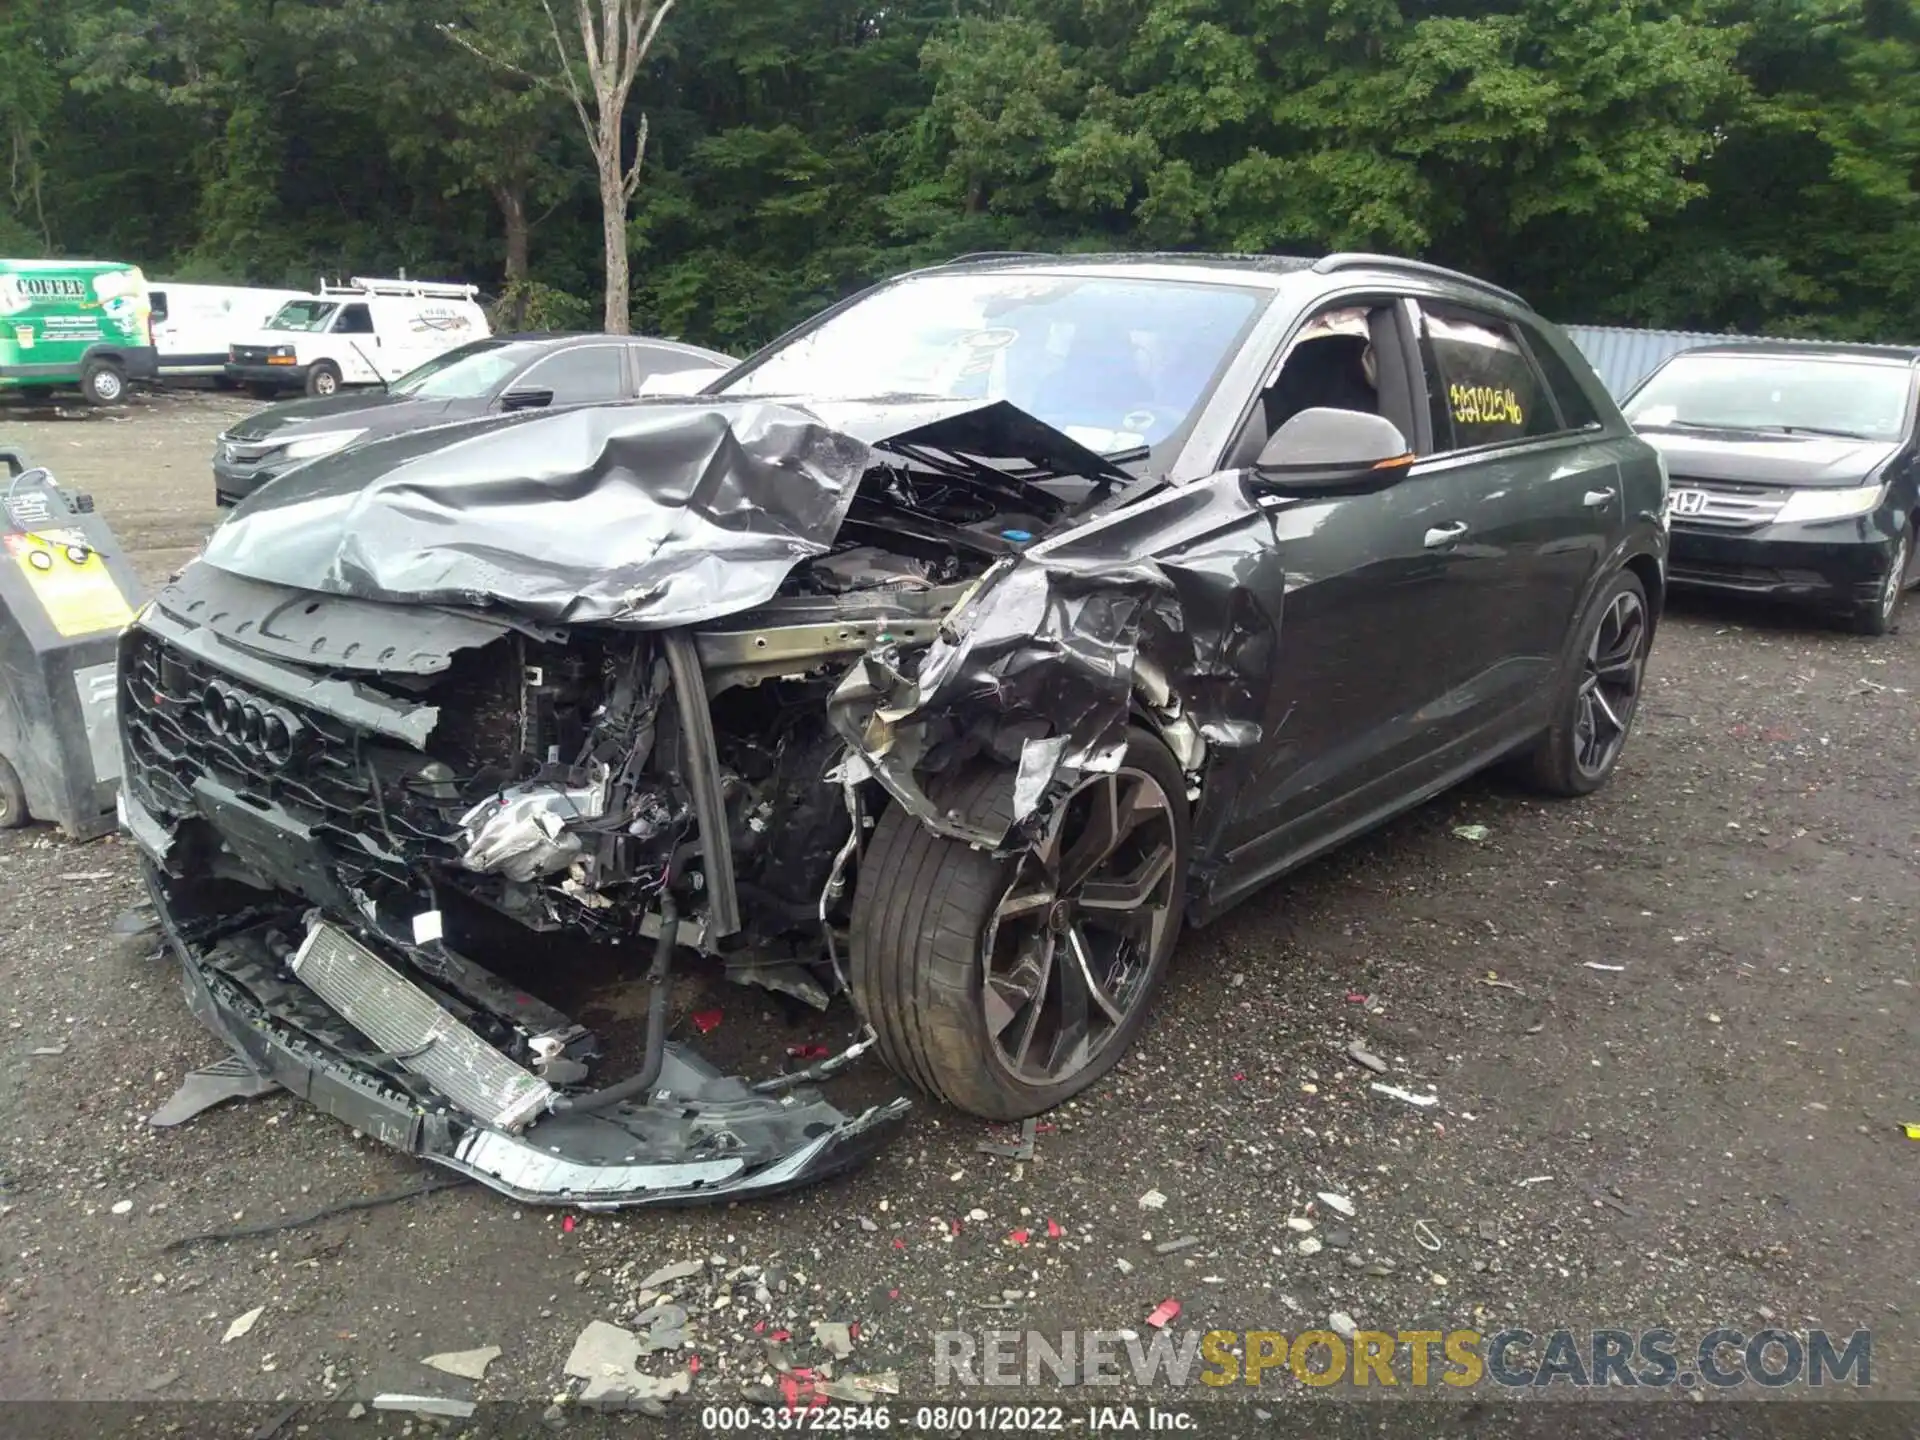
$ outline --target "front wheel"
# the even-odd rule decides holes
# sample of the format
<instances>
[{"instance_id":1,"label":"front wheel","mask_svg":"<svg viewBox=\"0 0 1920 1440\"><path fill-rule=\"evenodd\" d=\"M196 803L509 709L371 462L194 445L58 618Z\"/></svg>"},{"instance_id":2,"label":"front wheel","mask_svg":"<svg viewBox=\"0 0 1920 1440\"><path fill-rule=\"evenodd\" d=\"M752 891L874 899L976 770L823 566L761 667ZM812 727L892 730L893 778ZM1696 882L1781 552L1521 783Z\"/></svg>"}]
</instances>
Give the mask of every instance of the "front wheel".
<instances>
[{"instance_id":1,"label":"front wheel","mask_svg":"<svg viewBox=\"0 0 1920 1440\"><path fill-rule=\"evenodd\" d=\"M1521 778L1547 794L1573 798L1595 792L1607 782L1621 757L1637 711L1651 635L1651 620L1644 588L1636 576L1623 569L1601 590L1578 635L1574 662L1555 696L1551 726L1521 759Z\"/></svg>"},{"instance_id":2,"label":"front wheel","mask_svg":"<svg viewBox=\"0 0 1920 1440\"><path fill-rule=\"evenodd\" d=\"M1910 528L1899 540L1880 590L1875 598L1858 606L1851 616L1851 628L1858 633L1874 636L1887 635L1893 628L1913 563L1914 529Z\"/></svg>"},{"instance_id":3,"label":"front wheel","mask_svg":"<svg viewBox=\"0 0 1920 1440\"><path fill-rule=\"evenodd\" d=\"M26 825L31 818L25 793L16 771L4 757L0 757L0 830L16 828Z\"/></svg>"},{"instance_id":4,"label":"front wheel","mask_svg":"<svg viewBox=\"0 0 1920 1440\"><path fill-rule=\"evenodd\" d=\"M341 371L330 362L322 360L314 363L309 369L306 381L306 390L309 395L321 398L331 397L338 393L342 382Z\"/></svg>"},{"instance_id":5,"label":"front wheel","mask_svg":"<svg viewBox=\"0 0 1920 1440\"><path fill-rule=\"evenodd\" d=\"M1164 746L1144 731L1134 731L1117 773L1085 776L1053 809L1043 837L1010 861L929 831L898 805L880 817L861 868L851 919L851 984L855 1004L877 1033L881 1055L900 1076L955 1107L995 1120L1021 1119L1053 1108L1095 1084L1126 1051L1146 1018L1148 1001L1178 940L1191 837L1181 772ZM943 810L957 810L977 823L1008 819L1011 797L1004 773L986 768L957 776L933 797Z\"/></svg>"}]
</instances>

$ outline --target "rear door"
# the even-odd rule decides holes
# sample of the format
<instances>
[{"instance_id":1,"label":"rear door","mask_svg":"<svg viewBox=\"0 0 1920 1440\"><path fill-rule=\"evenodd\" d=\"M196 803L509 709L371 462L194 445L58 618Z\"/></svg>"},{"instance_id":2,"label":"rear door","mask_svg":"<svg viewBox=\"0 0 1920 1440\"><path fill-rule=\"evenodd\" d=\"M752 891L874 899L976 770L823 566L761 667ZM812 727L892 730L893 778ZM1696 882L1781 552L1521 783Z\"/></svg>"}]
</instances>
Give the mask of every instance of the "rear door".
<instances>
[{"instance_id":1,"label":"rear door","mask_svg":"<svg viewBox=\"0 0 1920 1440\"><path fill-rule=\"evenodd\" d=\"M1455 683L1461 688L1451 701L1469 721L1468 729L1491 740L1500 730L1531 723L1547 701L1577 609L1624 522L1622 486L1610 449L1601 443L1600 419L1568 375L1561 386L1550 384L1542 364L1565 368L1535 327L1471 305L1424 301L1415 306L1434 442L1432 456L1417 467L1419 475L1452 476L1463 505L1456 520L1465 527L1455 550Z\"/></svg>"}]
</instances>

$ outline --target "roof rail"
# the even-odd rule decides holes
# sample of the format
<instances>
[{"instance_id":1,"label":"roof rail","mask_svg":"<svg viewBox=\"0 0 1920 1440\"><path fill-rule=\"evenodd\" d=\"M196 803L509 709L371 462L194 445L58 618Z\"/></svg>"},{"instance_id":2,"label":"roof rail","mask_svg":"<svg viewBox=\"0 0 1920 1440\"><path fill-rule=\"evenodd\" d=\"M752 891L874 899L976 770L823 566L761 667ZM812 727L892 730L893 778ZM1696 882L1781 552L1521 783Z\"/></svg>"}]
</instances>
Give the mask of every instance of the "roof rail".
<instances>
[{"instance_id":1,"label":"roof rail","mask_svg":"<svg viewBox=\"0 0 1920 1440\"><path fill-rule=\"evenodd\" d=\"M982 251L965 253L939 263L943 265L947 265L986 260L1009 259L1059 258L1047 252L1035 251Z\"/></svg>"},{"instance_id":2,"label":"roof rail","mask_svg":"<svg viewBox=\"0 0 1920 1440\"><path fill-rule=\"evenodd\" d=\"M420 298L472 299L478 295L478 286L456 283L352 276L345 285L323 282L320 293L360 293L374 295L407 296Z\"/></svg>"},{"instance_id":3,"label":"roof rail","mask_svg":"<svg viewBox=\"0 0 1920 1440\"><path fill-rule=\"evenodd\" d=\"M1314 262L1313 269L1316 273L1325 274L1341 270L1361 268L1380 268L1406 271L1465 284L1492 294L1524 308L1532 309L1524 299L1514 292L1469 274L1427 262L1368 252L1340 252L1327 255Z\"/></svg>"}]
</instances>

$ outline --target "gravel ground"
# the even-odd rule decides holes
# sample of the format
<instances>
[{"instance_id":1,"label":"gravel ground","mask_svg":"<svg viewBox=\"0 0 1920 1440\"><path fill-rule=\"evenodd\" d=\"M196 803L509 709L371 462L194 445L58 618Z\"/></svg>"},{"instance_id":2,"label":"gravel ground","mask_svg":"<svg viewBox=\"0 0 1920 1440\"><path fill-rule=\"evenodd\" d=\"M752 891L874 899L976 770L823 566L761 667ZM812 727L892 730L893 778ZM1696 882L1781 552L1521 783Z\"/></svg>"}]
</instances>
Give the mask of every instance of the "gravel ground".
<instances>
[{"instance_id":1,"label":"gravel ground","mask_svg":"<svg viewBox=\"0 0 1920 1440\"><path fill-rule=\"evenodd\" d=\"M1313 866L1184 941L1143 1042L1099 1090L1047 1119L1027 1164L981 1155L976 1142L1010 1136L927 1104L903 1141L851 1178L777 1201L604 1218L522 1208L470 1185L249 1239L167 1248L174 1239L385 1193L430 1173L281 1095L226 1107L170 1132L143 1119L219 1047L187 1014L170 967L112 945L106 927L138 891L128 845L75 845L42 828L0 836L0 1120L0 1397L318 1403L421 1380L414 1362L435 1352L502 1347L477 1386L437 1376L441 1391L544 1406L566 1385L561 1364L585 1324L633 1317L650 1271L675 1260L712 1257L697 1277L655 1286L688 1308L695 1403L731 1400L768 1376L767 1337L785 1328L796 1365L820 1364L816 1320L858 1326L840 1375L898 1371L904 1396L932 1399L933 1331L1135 1329L1168 1297L1184 1306L1178 1326L1303 1331L1345 1311L1364 1329L1590 1327L1872 1329L1874 1394L1914 1399L1920 1249L1911 1226L1920 1154L1900 1123L1920 1120L1915 1072L1920 635L1862 641L1794 615L1691 603L1674 609L1657 642L1638 734L1612 787L1586 803L1542 803L1492 780L1476 781ZM149 581L187 557L211 521L210 438L247 404L193 395L82 418L0 412L0 434L92 493ZM770 1066L786 1044L839 1039L845 1015L796 1021L766 997L701 976L682 1005L720 1004L730 1051ZM1283 1411L1316 1393L1288 1380L1231 1399ZM1440 1099L1424 1110L1369 1089L1375 1078ZM837 1085L878 1095L891 1081L871 1066ZM1356 1040L1390 1068L1381 1078L1346 1058ZM1220 1396L1186 1391L1179 1399L1220 1415ZM1350 1198L1352 1219L1330 1213L1319 1191ZM222 1342L231 1322L259 1308L247 1334Z\"/></svg>"}]
</instances>

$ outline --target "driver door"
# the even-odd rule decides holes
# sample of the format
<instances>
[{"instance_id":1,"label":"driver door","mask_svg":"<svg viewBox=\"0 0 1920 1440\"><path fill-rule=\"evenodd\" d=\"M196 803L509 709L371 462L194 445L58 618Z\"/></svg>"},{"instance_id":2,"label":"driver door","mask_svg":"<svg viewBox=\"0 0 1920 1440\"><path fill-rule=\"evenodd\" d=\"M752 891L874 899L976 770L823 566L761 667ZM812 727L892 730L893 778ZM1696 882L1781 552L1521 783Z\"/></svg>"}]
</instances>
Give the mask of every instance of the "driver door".
<instances>
[{"instance_id":1,"label":"driver door","mask_svg":"<svg viewBox=\"0 0 1920 1440\"><path fill-rule=\"evenodd\" d=\"M1213 819L1227 862L1226 890L1241 890L1367 824L1446 772L1449 750L1471 727L1450 701L1465 658L1454 627L1464 584L1462 517L1471 505L1470 483L1459 470L1425 473L1418 465L1379 490L1328 496L1262 495L1257 502L1270 514L1286 586L1261 743L1238 752L1224 792L1232 807ZM1251 466L1272 432L1301 409L1327 404L1381 413L1423 454L1432 448L1432 429L1410 307L1396 299L1343 304L1312 318L1296 334L1227 456L1231 466Z\"/></svg>"}]
</instances>

